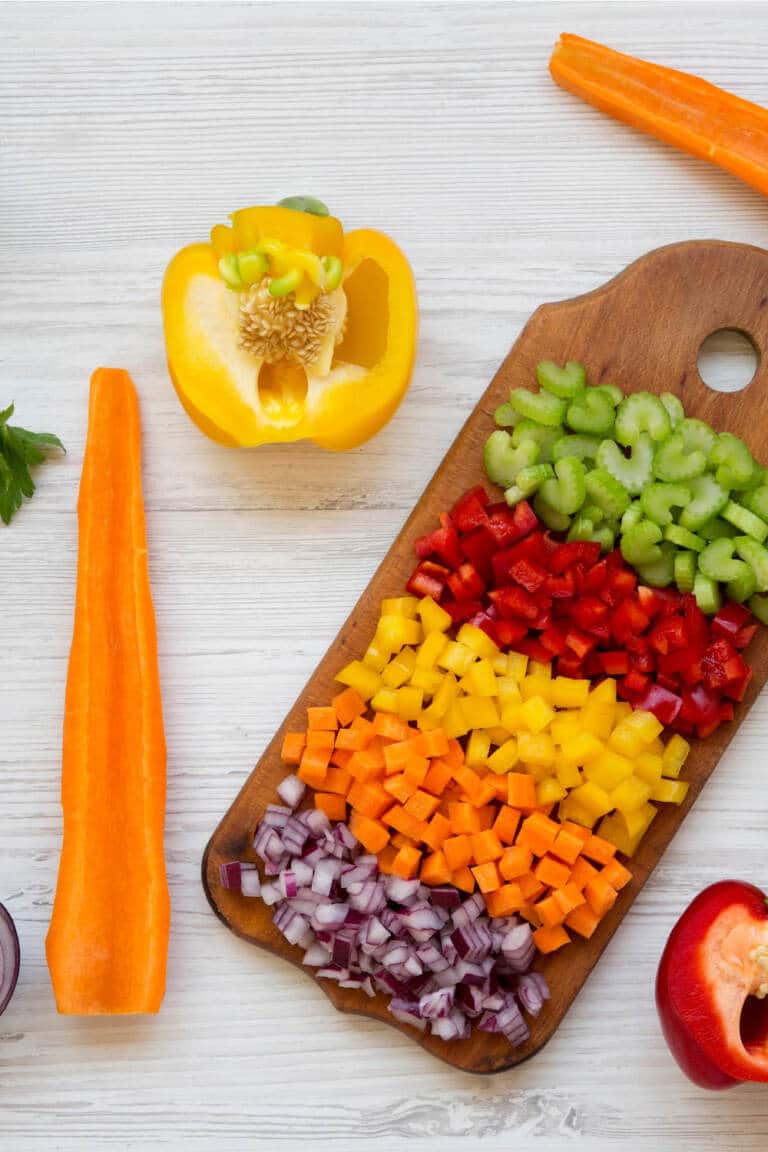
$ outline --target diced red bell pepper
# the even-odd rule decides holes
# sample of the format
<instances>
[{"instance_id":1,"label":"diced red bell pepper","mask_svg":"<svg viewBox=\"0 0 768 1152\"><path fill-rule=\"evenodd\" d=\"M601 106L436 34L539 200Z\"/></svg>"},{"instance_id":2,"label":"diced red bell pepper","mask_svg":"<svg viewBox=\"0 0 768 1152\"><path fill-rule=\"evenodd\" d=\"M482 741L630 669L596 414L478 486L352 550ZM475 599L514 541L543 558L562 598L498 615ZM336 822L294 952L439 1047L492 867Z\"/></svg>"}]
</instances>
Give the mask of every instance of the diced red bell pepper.
<instances>
[{"instance_id":1,"label":"diced red bell pepper","mask_svg":"<svg viewBox=\"0 0 768 1152\"><path fill-rule=\"evenodd\" d=\"M432 556L436 556L451 568L456 569L462 562L462 553L460 548L458 534L453 526L445 526L417 539L414 545L417 556L421 559L426 559Z\"/></svg>"},{"instance_id":2,"label":"diced red bell pepper","mask_svg":"<svg viewBox=\"0 0 768 1152\"><path fill-rule=\"evenodd\" d=\"M596 627L607 623L609 615L609 607L595 595L584 595L575 601L571 611L571 618L580 629L590 632Z\"/></svg>"},{"instance_id":3,"label":"diced red bell pepper","mask_svg":"<svg viewBox=\"0 0 768 1152\"><path fill-rule=\"evenodd\" d=\"M732 644L739 650L746 648L753 638L757 630L757 624L748 625L740 629L731 639Z\"/></svg>"},{"instance_id":4,"label":"diced red bell pepper","mask_svg":"<svg viewBox=\"0 0 768 1152\"><path fill-rule=\"evenodd\" d=\"M688 642L690 646L703 652L710 642L710 633L708 621L699 607L694 597L687 593L682 599L683 613L687 627Z\"/></svg>"},{"instance_id":5,"label":"diced red bell pepper","mask_svg":"<svg viewBox=\"0 0 768 1152\"><path fill-rule=\"evenodd\" d=\"M618 568L614 567L610 572L608 584L612 592L619 597L628 597L634 592L637 585L637 576L635 572L628 568ZM610 570L609 560L605 560L608 565Z\"/></svg>"},{"instance_id":6,"label":"diced red bell pepper","mask_svg":"<svg viewBox=\"0 0 768 1152\"><path fill-rule=\"evenodd\" d=\"M582 678L585 673L585 662L581 661L573 652L567 652L564 655L559 657L557 661L557 674L574 678Z\"/></svg>"},{"instance_id":7,"label":"diced red bell pepper","mask_svg":"<svg viewBox=\"0 0 768 1152\"><path fill-rule=\"evenodd\" d=\"M638 700L637 705L641 709L652 712L663 725L671 725L680 713L683 701L680 695L658 684L651 684L643 697Z\"/></svg>"},{"instance_id":8,"label":"diced red bell pepper","mask_svg":"<svg viewBox=\"0 0 768 1152\"><path fill-rule=\"evenodd\" d=\"M528 629L524 623L511 620L499 619L489 619L494 628L494 633L489 632L487 627L483 628L500 648L505 650L514 647L526 636Z\"/></svg>"},{"instance_id":9,"label":"diced red bell pepper","mask_svg":"<svg viewBox=\"0 0 768 1152\"><path fill-rule=\"evenodd\" d=\"M689 648L685 647L658 657L658 669L668 677L677 678L678 682L682 680L687 685L693 685L703 680L703 672L700 657Z\"/></svg>"},{"instance_id":10,"label":"diced red bell pepper","mask_svg":"<svg viewBox=\"0 0 768 1152\"><path fill-rule=\"evenodd\" d=\"M459 565L458 571L451 573L447 579L449 589L456 600L478 600L485 591L485 584L474 565L468 561Z\"/></svg>"},{"instance_id":11,"label":"diced red bell pepper","mask_svg":"<svg viewBox=\"0 0 768 1152\"><path fill-rule=\"evenodd\" d=\"M599 662L604 674L613 677L625 676L630 670L630 654L625 650L612 650L614 651L601 652L597 653L596 657Z\"/></svg>"},{"instance_id":12,"label":"diced red bell pepper","mask_svg":"<svg viewBox=\"0 0 768 1152\"><path fill-rule=\"evenodd\" d=\"M727 670L730 677L729 681L723 688L723 695L732 700L739 702L743 699L753 675L753 669L743 660L741 656L737 656L734 661L730 662ZM735 670L738 661L738 671Z\"/></svg>"},{"instance_id":13,"label":"diced red bell pepper","mask_svg":"<svg viewBox=\"0 0 768 1152\"><path fill-rule=\"evenodd\" d=\"M726 639L732 642L739 630L749 623L752 618L750 610L733 601L726 601L713 618L710 625L713 637Z\"/></svg>"},{"instance_id":14,"label":"diced red bell pepper","mask_svg":"<svg viewBox=\"0 0 768 1152\"><path fill-rule=\"evenodd\" d=\"M525 500L518 503L514 509L513 517L520 536L524 537L540 528L539 520L530 504Z\"/></svg>"},{"instance_id":15,"label":"diced red bell pepper","mask_svg":"<svg viewBox=\"0 0 768 1152\"><path fill-rule=\"evenodd\" d=\"M701 661L704 679L708 686L714 689L722 689L730 682L737 680L742 676L745 663L730 643L724 639L719 639L710 644L703 656Z\"/></svg>"},{"instance_id":16,"label":"diced red bell pepper","mask_svg":"<svg viewBox=\"0 0 768 1152\"><path fill-rule=\"evenodd\" d=\"M600 557L601 549L599 544L585 541L571 541L559 544L550 559L550 568L553 573L562 574L579 564L587 568L593 567L598 561Z\"/></svg>"},{"instance_id":17,"label":"diced red bell pepper","mask_svg":"<svg viewBox=\"0 0 768 1152\"><path fill-rule=\"evenodd\" d=\"M504 503L497 503L486 507L487 522L486 527L493 537L498 548L504 548L522 538L523 534L515 518L515 512Z\"/></svg>"},{"instance_id":18,"label":"diced red bell pepper","mask_svg":"<svg viewBox=\"0 0 768 1152\"><path fill-rule=\"evenodd\" d=\"M422 597L427 596L432 597L435 601L439 601L444 590L449 573L449 569L431 561L426 560L419 564L413 572L406 587L408 592L414 595Z\"/></svg>"},{"instance_id":19,"label":"diced red bell pepper","mask_svg":"<svg viewBox=\"0 0 768 1152\"><path fill-rule=\"evenodd\" d=\"M550 624L542 633L540 637L541 642L553 656L562 656L567 650L566 633L560 627Z\"/></svg>"},{"instance_id":20,"label":"diced red bell pepper","mask_svg":"<svg viewBox=\"0 0 768 1152\"><path fill-rule=\"evenodd\" d=\"M621 697L634 703L641 698L644 697L651 685L650 678L633 668L628 674L618 681L617 686L617 691Z\"/></svg>"},{"instance_id":21,"label":"diced red bell pepper","mask_svg":"<svg viewBox=\"0 0 768 1152\"><path fill-rule=\"evenodd\" d=\"M501 617L507 619L523 619L531 621L536 619L539 614L539 608L535 598L523 589L516 586L508 586L489 591L489 596L496 607Z\"/></svg>"},{"instance_id":22,"label":"diced red bell pepper","mask_svg":"<svg viewBox=\"0 0 768 1152\"><path fill-rule=\"evenodd\" d=\"M608 581L610 571L606 560L602 559L587 571L584 576L582 584L583 591L588 594L599 593L604 587Z\"/></svg>"},{"instance_id":23,"label":"diced red bell pepper","mask_svg":"<svg viewBox=\"0 0 768 1152\"><path fill-rule=\"evenodd\" d=\"M542 588L548 577L547 571L542 567L526 559L518 559L509 566L509 574L512 580L531 593L535 593Z\"/></svg>"},{"instance_id":24,"label":"diced red bell pepper","mask_svg":"<svg viewBox=\"0 0 768 1152\"><path fill-rule=\"evenodd\" d=\"M462 623L470 619L478 613L482 611L482 603L479 601L468 601L446 600L441 602L441 606L451 617L453 623L456 624Z\"/></svg>"},{"instance_id":25,"label":"diced red bell pepper","mask_svg":"<svg viewBox=\"0 0 768 1152\"><path fill-rule=\"evenodd\" d=\"M554 599L571 599L575 594L575 581L573 571L569 571L560 576L553 574L549 575L544 586L545 593Z\"/></svg>"},{"instance_id":26,"label":"diced red bell pepper","mask_svg":"<svg viewBox=\"0 0 768 1152\"><path fill-rule=\"evenodd\" d=\"M679 610L679 594L668 589L654 588L639 584L637 588L637 596L641 609L651 618Z\"/></svg>"},{"instance_id":27,"label":"diced red bell pepper","mask_svg":"<svg viewBox=\"0 0 768 1152\"><path fill-rule=\"evenodd\" d=\"M653 625L648 636L649 644L657 653L665 655L671 651L687 647L687 632L685 622L682 616L676 615L666 615L658 618Z\"/></svg>"},{"instance_id":28,"label":"diced red bell pepper","mask_svg":"<svg viewBox=\"0 0 768 1152\"><path fill-rule=\"evenodd\" d=\"M465 494L454 506L451 514L456 527L460 533L465 534L488 523L485 508L489 502L489 498L483 487L478 486Z\"/></svg>"},{"instance_id":29,"label":"diced red bell pepper","mask_svg":"<svg viewBox=\"0 0 768 1152\"><path fill-rule=\"evenodd\" d=\"M704 732L707 736L720 724L719 713L720 698L718 693L704 684L699 684L683 692L680 718L684 721L693 725L699 733Z\"/></svg>"},{"instance_id":30,"label":"diced red bell pepper","mask_svg":"<svg viewBox=\"0 0 768 1152\"><path fill-rule=\"evenodd\" d=\"M595 637L575 629L569 629L566 635L566 642L567 646L579 660L583 660L586 655L594 648L597 642Z\"/></svg>"},{"instance_id":31,"label":"diced red bell pepper","mask_svg":"<svg viewBox=\"0 0 768 1152\"><path fill-rule=\"evenodd\" d=\"M516 650L527 656L531 659L543 663L549 663L551 660L551 654L548 650L539 640L532 636L528 636L516 643Z\"/></svg>"},{"instance_id":32,"label":"diced red bell pepper","mask_svg":"<svg viewBox=\"0 0 768 1152\"><path fill-rule=\"evenodd\" d=\"M612 634L619 644L625 644L634 637L644 632L650 623L650 618L634 599L626 599L614 610L610 621Z\"/></svg>"},{"instance_id":33,"label":"diced red bell pepper","mask_svg":"<svg viewBox=\"0 0 768 1152\"><path fill-rule=\"evenodd\" d=\"M460 538L460 547L465 558L472 562L484 581L489 582L493 579L493 558L499 550L495 539L488 526L483 526L468 534L464 535Z\"/></svg>"}]
</instances>

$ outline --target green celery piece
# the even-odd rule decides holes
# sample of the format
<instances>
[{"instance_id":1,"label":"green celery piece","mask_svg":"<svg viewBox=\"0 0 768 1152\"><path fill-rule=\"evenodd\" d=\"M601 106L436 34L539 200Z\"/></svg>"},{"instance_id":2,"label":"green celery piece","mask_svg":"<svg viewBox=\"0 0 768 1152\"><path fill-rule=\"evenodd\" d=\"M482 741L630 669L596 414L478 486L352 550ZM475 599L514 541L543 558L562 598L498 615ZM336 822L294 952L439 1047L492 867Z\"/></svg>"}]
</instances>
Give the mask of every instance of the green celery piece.
<instances>
[{"instance_id":1,"label":"green celery piece","mask_svg":"<svg viewBox=\"0 0 768 1152\"><path fill-rule=\"evenodd\" d=\"M586 388L586 369L580 364L573 361L568 361L563 369L552 361L547 360L537 364L537 380L540 388L561 399L571 399Z\"/></svg>"},{"instance_id":2,"label":"green celery piece","mask_svg":"<svg viewBox=\"0 0 768 1152\"><path fill-rule=\"evenodd\" d=\"M509 507L513 507L525 499L525 495L517 485L513 485L504 490L504 498Z\"/></svg>"},{"instance_id":3,"label":"green celery piece","mask_svg":"<svg viewBox=\"0 0 768 1152\"><path fill-rule=\"evenodd\" d=\"M696 558L693 552L686 551L677 551L674 557L674 578L679 591L684 594L689 593L693 591L696 572Z\"/></svg>"},{"instance_id":4,"label":"green celery piece","mask_svg":"<svg viewBox=\"0 0 768 1152\"><path fill-rule=\"evenodd\" d=\"M642 520L623 534L621 542L621 554L631 566L648 565L661 561L664 555L660 546L662 539L662 532L660 527L655 523L649 520Z\"/></svg>"},{"instance_id":5,"label":"green celery piece","mask_svg":"<svg viewBox=\"0 0 768 1152\"><path fill-rule=\"evenodd\" d=\"M676 430L682 437L686 453L697 452L703 452L709 459L709 454L716 441L716 434L712 428L703 421L696 418L685 418Z\"/></svg>"},{"instance_id":6,"label":"green celery piece","mask_svg":"<svg viewBox=\"0 0 768 1152\"><path fill-rule=\"evenodd\" d=\"M731 524L716 516L714 519L708 521L699 528L697 534L706 540L713 540L721 537L732 538L739 535L739 531Z\"/></svg>"},{"instance_id":7,"label":"green celery piece","mask_svg":"<svg viewBox=\"0 0 768 1152\"><path fill-rule=\"evenodd\" d=\"M739 494L739 502L750 511L762 519L768 521L768 485L763 484L750 491Z\"/></svg>"},{"instance_id":8,"label":"green celery piece","mask_svg":"<svg viewBox=\"0 0 768 1152\"><path fill-rule=\"evenodd\" d=\"M531 440L515 448L511 437L505 430L499 429L492 433L486 442L484 450L484 463L489 479L494 483L506 489L512 485L521 469L535 463L539 454L539 446Z\"/></svg>"},{"instance_id":9,"label":"green celery piece","mask_svg":"<svg viewBox=\"0 0 768 1152\"><path fill-rule=\"evenodd\" d=\"M641 434L646 433L655 443L665 440L671 433L670 419L664 406L658 397L648 392L637 392L626 397L619 406L616 413L615 433L617 441L626 447L636 444Z\"/></svg>"},{"instance_id":10,"label":"green celery piece","mask_svg":"<svg viewBox=\"0 0 768 1152\"><path fill-rule=\"evenodd\" d=\"M716 469L716 478L722 487L732 490L747 489L751 487L756 465L748 446L742 439L728 432L719 433L709 455L709 461Z\"/></svg>"},{"instance_id":11,"label":"green celery piece","mask_svg":"<svg viewBox=\"0 0 768 1152\"><path fill-rule=\"evenodd\" d=\"M666 411L669 418L671 427L673 431L682 423L685 417L684 407L678 397L671 393L666 392L661 394L659 398Z\"/></svg>"},{"instance_id":12,"label":"green celery piece","mask_svg":"<svg viewBox=\"0 0 768 1152\"><path fill-rule=\"evenodd\" d=\"M562 429L547 426L532 420L523 418L514 428L512 434L513 444L517 447L531 440L539 445L539 455L536 462L552 462L552 445L562 436Z\"/></svg>"},{"instance_id":13,"label":"green celery piece","mask_svg":"<svg viewBox=\"0 0 768 1152\"><path fill-rule=\"evenodd\" d=\"M757 582L754 572L750 565L746 564L744 571L739 577L727 583L726 590L728 598L739 603L744 603L756 592Z\"/></svg>"},{"instance_id":14,"label":"green celery piece","mask_svg":"<svg viewBox=\"0 0 768 1152\"><path fill-rule=\"evenodd\" d=\"M715 615L721 606L722 600L718 584L697 570L694 581L693 594L701 611L706 615Z\"/></svg>"},{"instance_id":15,"label":"green celery piece","mask_svg":"<svg viewBox=\"0 0 768 1152\"><path fill-rule=\"evenodd\" d=\"M642 507L646 517L662 526L672 523L673 519L672 507L682 508L686 506L691 498L691 492L685 485L666 483L652 483L645 488L640 497Z\"/></svg>"},{"instance_id":16,"label":"green celery piece","mask_svg":"<svg viewBox=\"0 0 768 1152\"><path fill-rule=\"evenodd\" d=\"M726 583L737 579L742 576L747 565L744 561L734 558L735 541L722 538L709 543L698 556L698 569L703 575L712 580Z\"/></svg>"},{"instance_id":17,"label":"green celery piece","mask_svg":"<svg viewBox=\"0 0 768 1152\"><path fill-rule=\"evenodd\" d=\"M620 525L620 529L623 534L640 522L643 518L643 512L641 503L638 498L630 504L621 519Z\"/></svg>"},{"instance_id":18,"label":"green celery piece","mask_svg":"<svg viewBox=\"0 0 768 1152\"><path fill-rule=\"evenodd\" d=\"M735 550L742 560L749 564L753 571L756 579L756 590L761 593L768 592L768 550L748 536L739 536L734 539Z\"/></svg>"},{"instance_id":19,"label":"green celery piece","mask_svg":"<svg viewBox=\"0 0 768 1152\"><path fill-rule=\"evenodd\" d=\"M551 464L545 463L541 464L533 464L525 467L516 475L515 486L527 497L536 491L544 481L554 477L554 470Z\"/></svg>"},{"instance_id":20,"label":"green celery piece","mask_svg":"<svg viewBox=\"0 0 768 1152\"><path fill-rule=\"evenodd\" d=\"M664 531L664 539L680 548L697 553L703 551L706 545L706 541L700 536L693 533L679 525L675 524L668 524Z\"/></svg>"},{"instance_id":21,"label":"green celery piece","mask_svg":"<svg viewBox=\"0 0 768 1152\"><path fill-rule=\"evenodd\" d=\"M604 393L611 401L614 408L618 407L624 397L623 393L617 385L609 383L594 386L594 390Z\"/></svg>"},{"instance_id":22,"label":"green celery piece","mask_svg":"<svg viewBox=\"0 0 768 1152\"><path fill-rule=\"evenodd\" d=\"M568 406L565 416L566 423L573 431L599 437L606 437L613 431L615 411L612 401L605 393L594 388L588 388L573 400Z\"/></svg>"},{"instance_id":23,"label":"green celery piece","mask_svg":"<svg viewBox=\"0 0 768 1152\"><path fill-rule=\"evenodd\" d=\"M692 531L696 531L709 521L718 516L728 501L728 491L721 486L711 474L707 473L701 476L692 478L686 486L690 489L691 499L682 512L679 519L680 524Z\"/></svg>"},{"instance_id":24,"label":"green celery piece","mask_svg":"<svg viewBox=\"0 0 768 1152\"><path fill-rule=\"evenodd\" d=\"M558 427L562 425L566 408L566 402L546 392L541 391L535 393L525 388L515 388L510 392L510 402L512 406L521 416L549 427Z\"/></svg>"},{"instance_id":25,"label":"green celery piece","mask_svg":"<svg viewBox=\"0 0 768 1152\"><path fill-rule=\"evenodd\" d=\"M536 514L541 521L549 528L554 531L567 531L570 526L571 521L569 516L563 514L546 503L542 496L540 489L534 497L533 507Z\"/></svg>"},{"instance_id":26,"label":"green celery piece","mask_svg":"<svg viewBox=\"0 0 768 1152\"><path fill-rule=\"evenodd\" d=\"M596 505L585 503L579 511L580 516L590 520L596 525L600 524L607 519L603 510Z\"/></svg>"},{"instance_id":27,"label":"green celery piece","mask_svg":"<svg viewBox=\"0 0 768 1152\"><path fill-rule=\"evenodd\" d=\"M736 527L740 532L753 538L759 543L763 543L768 535L768 525L758 516L739 504L729 501L721 513L722 518Z\"/></svg>"},{"instance_id":28,"label":"green celery piece","mask_svg":"<svg viewBox=\"0 0 768 1152\"><path fill-rule=\"evenodd\" d=\"M665 482L680 482L702 474L707 470L707 457L704 452L696 450L690 451L686 449L682 434L676 433L660 444L656 450L653 462L653 472L658 479Z\"/></svg>"},{"instance_id":29,"label":"green celery piece","mask_svg":"<svg viewBox=\"0 0 768 1152\"><path fill-rule=\"evenodd\" d=\"M542 484L540 490L542 500L550 507L564 515L570 515L576 512L584 502L586 496L585 469L580 460L570 457L557 461L554 465L556 478L545 480Z\"/></svg>"},{"instance_id":30,"label":"green celery piece","mask_svg":"<svg viewBox=\"0 0 768 1152\"><path fill-rule=\"evenodd\" d=\"M513 427L520 422L521 418L518 412L507 402L496 408L494 415L494 420L497 425L502 428L506 428Z\"/></svg>"},{"instance_id":31,"label":"green celery piece","mask_svg":"<svg viewBox=\"0 0 768 1152\"><path fill-rule=\"evenodd\" d=\"M630 504L630 497L625 487L606 470L602 469L595 469L588 473L585 479L587 496L595 504L609 517L617 520L621 518L627 510Z\"/></svg>"},{"instance_id":32,"label":"green celery piece","mask_svg":"<svg viewBox=\"0 0 768 1152\"><path fill-rule=\"evenodd\" d=\"M665 587L673 583L675 577L674 564L676 549L668 543L662 543L660 547L661 555L659 559L653 562L637 565L637 571L642 583L654 587Z\"/></svg>"},{"instance_id":33,"label":"green celery piece","mask_svg":"<svg viewBox=\"0 0 768 1152\"><path fill-rule=\"evenodd\" d=\"M615 543L615 530L606 524L596 525L592 519L580 513L575 517L567 536L568 541L578 541L595 542L600 544L603 552L611 551Z\"/></svg>"},{"instance_id":34,"label":"green celery piece","mask_svg":"<svg viewBox=\"0 0 768 1152\"><path fill-rule=\"evenodd\" d=\"M602 441L596 459L597 467L608 472L623 485L630 495L639 495L652 479L653 443L648 435L643 433L632 447L631 457L627 458L617 443L608 439Z\"/></svg>"},{"instance_id":35,"label":"green celery piece","mask_svg":"<svg viewBox=\"0 0 768 1152\"><path fill-rule=\"evenodd\" d=\"M578 434L571 434L562 436L553 442L552 455L554 461L570 456L583 460L587 459L594 460L600 444L600 438L591 436Z\"/></svg>"},{"instance_id":36,"label":"green celery piece","mask_svg":"<svg viewBox=\"0 0 768 1152\"><path fill-rule=\"evenodd\" d=\"M768 625L768 596L760 595L753 595L749 600L748 607L756 618L762 623Z\"/></svg>"}]
</instances>

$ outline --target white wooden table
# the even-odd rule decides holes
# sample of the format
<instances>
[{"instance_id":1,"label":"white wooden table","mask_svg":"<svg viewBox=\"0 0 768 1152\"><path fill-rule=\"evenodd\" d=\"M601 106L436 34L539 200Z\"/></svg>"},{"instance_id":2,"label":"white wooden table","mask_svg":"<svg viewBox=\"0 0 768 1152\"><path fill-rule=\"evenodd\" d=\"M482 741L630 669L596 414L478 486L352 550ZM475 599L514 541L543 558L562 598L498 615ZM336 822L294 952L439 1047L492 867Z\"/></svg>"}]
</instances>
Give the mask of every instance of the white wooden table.
<instances>
[{"instance_id":1,"label":"white wooden table","mask_svg":"<svg viewBox=\"0 0 768 1152\"><path fill-rule=\"evenodd\" d=\"M768 705L758 704L553 1041L526 1067L487 1080L455 1073L385 1027L339 1015L303 976L226 932L207 907L198 876L206 839L341 622L527 316L538 303L590 290L654 245L698 236L767 243L766 202L732 179L605 119L552 85L545 65L558 32L569 29L706 77L758 102L767 103L768 10L752 5L128 5L3 5L0 17L0 406L15 399L20 424L61 434L70 454L39 472L39 493L0 537L0 894L17 920L24 956L19 988L0 1024L0 1149L5 1152L64 1150L355 1149L562 1149L578 1143L592 1152L650 1146L670 1152L766 1148L768 1093L758 1085L710 1096L684 1082L662 1041L653 1006L654 967L674 919L700 886L731 874L766 884L765 803ZM43 955L62 833L58 793L64 680L71 629L76 549L75 506L85 431L88 377L99 363L129 367L140 390L145 433L144 479L169 749L167 849L174 916L166 1000L157 1019L58 1018ZM205 441L184 415L166 376L158 299L162 271L171 253L237 208L298 192L319 194L347 223L391 230L413 260L423 310L418 362L410 394L390 426L365 447L341 457L304 445L239 453Z\"/></svg>"}]
</instances>

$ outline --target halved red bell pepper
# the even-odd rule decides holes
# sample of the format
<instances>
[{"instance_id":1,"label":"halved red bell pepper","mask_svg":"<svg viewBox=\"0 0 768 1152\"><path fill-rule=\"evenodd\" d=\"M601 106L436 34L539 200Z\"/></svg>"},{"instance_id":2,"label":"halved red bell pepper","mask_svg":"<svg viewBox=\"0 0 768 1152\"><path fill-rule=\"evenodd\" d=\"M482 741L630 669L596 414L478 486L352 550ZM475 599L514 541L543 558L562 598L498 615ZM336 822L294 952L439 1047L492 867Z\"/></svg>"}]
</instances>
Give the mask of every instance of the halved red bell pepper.
<instances>
[{"instance_id":1,"label":"halved red bell pepper","mask_svg":"<svg viewBox=\"0 0 768 1152\"><path fill-rule=\"evenodd\" d=\"M656 982L656 1001L664 1036L681 1069L695 1084L712 1089L730 1088L740 1081L768 1082L768 908L765 894L753 885L737 881L723 881L704 890L692 902L672 930L661 959Z\"/></svg>"}]
</instances>

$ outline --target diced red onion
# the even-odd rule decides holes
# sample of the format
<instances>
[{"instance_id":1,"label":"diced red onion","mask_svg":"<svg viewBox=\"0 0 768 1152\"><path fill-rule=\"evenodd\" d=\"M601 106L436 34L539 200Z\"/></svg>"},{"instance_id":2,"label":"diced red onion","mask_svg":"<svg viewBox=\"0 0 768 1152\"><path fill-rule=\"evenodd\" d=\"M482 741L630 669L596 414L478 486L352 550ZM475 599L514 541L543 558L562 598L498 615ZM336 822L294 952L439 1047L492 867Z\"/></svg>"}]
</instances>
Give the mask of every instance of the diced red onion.
<instances>
[{"instance_id":1,"label":"diced red onion","mask_svg":"<svg viewBox=\"0 0 768 1152\"><path fill-rule=\"evenodd\" d=\"M549 990L543 977L537 972L531 972L519 976L517 988L517 996L525 1011L534 1017L539 1015L545 1000L549 998Z\"/></svg>"},{"instance_id":2,"label":"diced red onion","mask_svg":"<svg viewBox=\"0 0 768 1152\"><path fill-rule=\"evenodd\" d=\"M269 883L262 884L260 896L263 902L269 906L276 904L284 898L277 885Z\"/></svg>"},{"instance_id":3,"label":"diced red onion","mask_svg":"<svg viewBox=\"0 0 768 1152\"><path fill-rule=\"evenodd\" d=\"M315 867L311 885L312 890L324 896L329 896L335 881L341 873L341 863L333 858L326 857L318 862Z\"/></svg>"},{"instance_id":4,"label":"diced red onion","mask_svg":"<svg viewBox=\"0 0 768 1152\"><path fill-rule=\"evenodd\" d=\"M243 873L247 871L256 871L256 864L237 861L229 861L220 864L220 881L222 888L235 891L240 891L242 886L241 881Z\"/></svg>"},{"instance_id":5,"label":"diced red onion","mask_svg":"<svg viewBox=\"0 0 768 1152\"><path fill-rule=\"evenodd\" d=\"M296 775L290 774L283 779L276 789L279 796L289 808L296 809L304 796L306 785Z\"/></svg>"},{"instance_id":6,"label":"diced red onion","mask_svg":"<svg viewBox=\"0 0 768 1152\"><path fill-rule=\"evenodd\" d=\"M349 903L352 908L370 914L378 913L386 905L386 897L382 882L377 880L369 880L364 883L359 893L350 893Z\"/></svg>"},{"instance_id":7,"label":"diced red onion","mask_svg":"<svg viewBox=\"0 0 768 1152\"><path fill-rule=\"evenodd\" d=\"M339 981L348 979L350 975L349 970L333 965L329 965L325 967L316 969L318 978L331 979Z\"/></svg>"},{"instance_id":8,"label":"diced red onion","mask_svg":"<svg viewBox=\"0 0 768 1152\"><path fill-rule=\"evenodd\" d=\"M421 1031L426 1030L426 1021L419 1016L419 1006L418 1002L408 1001L394 997L391 1001L389 1007L390 1012L399 1021L411 1025Z\"/></svg>"},{"instance_id":9,"label":"diced red onion","mask_svg":"<svg viewBox=\"0 0 768 1152\"><path fill-rule=\"evenodd\" d=\"M422 1018L431 1020L445 1017L449 1015L454 1005L455 989L453 987L439 989L421 996L419 1002L419 1013Z\"/></svg>"},{"instance_id":10,"label":"diced red onion","mask_svg":"<svg viewBox=\"0 0 768 1152\"><path fill-rule=\"evenodd\" d=\"M266 809L261 821L261 827L266 826L279 829L284 828L292 814L291 809L287 807L271 804L266 806Z\"/></svg>"},{"instance_id":11,"label":"diced red onion","mask_svg":"<svg viewBox=\"0 0 768 1152\"><path fill-rule=\"evenodd\" d=\"M326 965L330 960L330 952L324 945L315 940L308 948L303 957L302 961L304 965L316 967Z\"/></svg>"},{"instance_id":12,"label":"diced red onion","mask_svg":"<svg viewBox=\"0 0 768 1152\"><path fill-rule=\"evenodd\" d=\"M418 892L420 885L418 879L407 879L394 875L387 875L384 879L384 883L388 899L400 904L407 904L410 899Z\"/></svg>"},{"instance_id":13,"label":"diced red onion","mask_svg":"<svg viewBox=\"0 0 768 1152\"><path fill-rule=\"evenodd\" d=\"M299 856L290 861L290 869L294 873L298 889L302 889L311 887L311 883L314 873L314 868Z\"/></svg>"},{"instance_id":14,"label":"diced red onion","mask_svg":"<svg viewBox=\"0 0 768 1152\"><path fill-rule=\"evenodd\" d=\"M353 952L352 945L350 941L337 934L333 940L332 955L332 960L334 964L342 967L350 968Z\"/></svg>"},{"instance_id":15,"label":"diced red onion","mask_svg":"<svg viewBox=\"0 0 768 1152\"><path fill-rule=\"evenodd\" d=\"M366 943L374 946L386 943L391 934L378 917L373 914L368 920L365 929L364 935Z\"/></svg>"},{"instance_id":16,"label":"diced red onion","mask_svg":"<svg viewBox=\"0 0 768 1152\"><path fill-rule=\"evenodd\" d=\"M411 932L418 931L427 931L431 934L441 929L445 922L445 916L440 914L438 910L425 905L419 905L407 909L400 913L400 920Z\"/></svg>"},{"instance_id":17,"label":"diced red onion","mask_svg":"<svg viewBox=\"0 0 768 1152\"><path fill-rule=\"evenodd\" d=\"M344 924L348 914L348 907L346 903L325 903L317 906L314 912L313 919L318 928L325 928L332 930L339 928Z\"/></svg>"},{"instance_id":18,"label":"diced red onion","mask_svg":"<svg viewBox=\"0 0 768 1152\"><path fill-rule=\"evenodd\" d=\"M257 897L261 894L262 886L260 877L258 871L254 869L241 872L241 892L243 896L250 898Z\"/></svg>"},{"instance_id":19,"label":"diced red onion","mask_svg":"<svg viewBox=\"0 0 768 1152\"><path fill-rule=\"evenodd\" d=\"M434 886L430 891L431 900L433 904L439 907L451 910L459 906L461 899L459 891L454 887L446 885Z\"/></svg>"}]
</instances>

